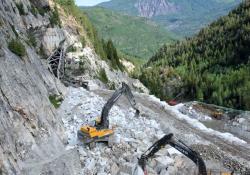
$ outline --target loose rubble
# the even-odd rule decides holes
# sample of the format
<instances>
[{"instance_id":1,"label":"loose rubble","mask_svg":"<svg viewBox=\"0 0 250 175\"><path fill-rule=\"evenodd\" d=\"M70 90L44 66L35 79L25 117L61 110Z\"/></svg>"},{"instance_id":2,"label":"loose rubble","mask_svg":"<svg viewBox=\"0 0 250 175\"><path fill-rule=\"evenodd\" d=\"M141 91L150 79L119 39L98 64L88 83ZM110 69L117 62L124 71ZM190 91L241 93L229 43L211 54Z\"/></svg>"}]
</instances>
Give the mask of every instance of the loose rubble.
<instances>
[{"instance_id":1,"label":"loose rubble","mask_svg":"<svg viewBox=\"0 0 250 175\"><path fill-rule=\"evenodd\" d=\"M218 162L223 162L223 166L228 168L230 170L234 172L237 172L243 174L249 172L250 174L250 169L245 167L247 167L247 165L246 164L242 164L237 161L234 159L230 158L226 155L218 150L220 149L215 147L216 146L208 145L193 145L192 148L200 152L201 155L208 160L212 160Z\"/></svg>"},{"instance_id":2,"label":"loose rubble","mask_svg":"<svg viewBox=\"0 0 250 175\"><path fill-rule=\"evenodd\" d=\"M227 132L232 134L248 142L250 141L250 112L246 111L243 111L227 108L214 105L197 102L193 101L195 102L189 102L184 104L177 109L182 113L182 114L187 115L191 118L196 119L215 130L222 132Z\"/></svg>"},{"instance_id":3,"label":"loose rubble","mask_svg":"<svg viewBox=\"0 0 250 175\"><path fill-rule=\"evenodd\" d=\"M143 117L134 118L134 109L124 110L115 105L111 110L109 117L111 126L115 127L114 142L111 146L109 146L103 143L99 143L91 151L87 146L82 144L77 138L77 131L81 125L92 124L96 117L100 116L102 108L105 103L104 99L91 92L87 91L82 88L76 89L70 87L68 93L59 110L58 111L58 115L62 116L63 120L68 136L68 147L73 147L78 149L82 166L82 174L88 175L97 174L101 175L110 174L124 174L133 174L133 172L137 170L137 158L150 146L157 140L161 138L164 134L158 123L154 120ZM195 165L182 155L166 145L166 149L164 149L155 156L156 157L148 162L148 168L149 174L166 174L165 171L169 174L174 174L177 172L180 174L196 169Z\"/></svg>"},{"instance_id":4,"label":"loose rubble","mask_svg":"<svg viewBox=\"0 0 250 175\"><path fill-rule=\"evenodd\" d=\"M181 107L182 109L183 104L178 104L180 105L176 105L173 109L170 109L175 113L178 118L183 119L192 126L204 132L209 134L214 135L226 141L228 141L234 144L234 143L239 144L247 144L247 142L237 137L230 133L226 132L221 132L207 127L197 119L191 118L187 115L182 114L179 110Z\"/></svg>"}]
</instances>

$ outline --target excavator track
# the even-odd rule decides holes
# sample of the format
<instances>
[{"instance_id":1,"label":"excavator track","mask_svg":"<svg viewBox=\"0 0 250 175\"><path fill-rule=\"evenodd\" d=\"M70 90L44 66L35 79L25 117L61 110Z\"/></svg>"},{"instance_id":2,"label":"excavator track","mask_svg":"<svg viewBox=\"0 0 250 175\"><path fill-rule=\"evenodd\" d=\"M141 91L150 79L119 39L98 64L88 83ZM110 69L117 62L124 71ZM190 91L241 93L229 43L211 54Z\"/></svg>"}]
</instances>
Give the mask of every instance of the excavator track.
<instances>
[{"instance_id":1,"label":"excavator track","mask_svg":"<svg viewBox=\"0 0 250 175\"><path fill-rule=\"evenodd\" d=\"M109 136L113 135L114 134L110 134L103 137L96 137L90 138L87 134L82 132L82 131L79 130L77 133L78 139L83 141L84 144L89 144L95 142L107 142L108 144L109 140Z\"/></svg>"}]
</instances>

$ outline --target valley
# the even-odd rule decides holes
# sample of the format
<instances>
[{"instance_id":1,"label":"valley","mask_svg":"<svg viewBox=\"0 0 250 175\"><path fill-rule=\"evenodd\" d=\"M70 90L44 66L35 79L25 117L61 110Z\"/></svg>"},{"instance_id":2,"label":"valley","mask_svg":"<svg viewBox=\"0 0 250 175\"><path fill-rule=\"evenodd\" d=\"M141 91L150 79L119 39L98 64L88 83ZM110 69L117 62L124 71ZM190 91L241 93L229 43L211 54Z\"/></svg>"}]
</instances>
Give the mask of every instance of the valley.
<instances>
[{"instance_id":1,"label":"valley","mask_svg":"<svg viewBox=\"0 0 250 175\"><path fill-rule=\"evenodd\" d=\"M235 7L241 2L240 0L226 1L219 1L213 0L209 1L185 0L178 1L168 0L114 0L105 2L99 4L94 7L81 7L86 14L87 14L91 21L97 29L100 36L106 40L111 39L119 50L123 53L131 57L138 57L130 60L144 60L141 62L146 62L149 58L153 56L158 49L165 44L171 44L177 41L183 40L186 37L190 37L198 33L200 29L204 27L221 16L226 15L229 11Z\"/></svg>"},{"instance_id":2,"label":"valley","mask_svg":"<svg viewBox=\"0 0 250 175\"><path fill-rule=\"evenodd\" d=\"M98 7L94 7L90 8L82 8L84 12L86 12L90 19L96 27L99 34L106 40L112 39L116 47L122 52L129 55L137 57L143 60L148 59L155 53L155 51L166 43L170 44L177 40L179 37L173 33L166 30L162 27L151 21L144 18L138 17L134 17L122 14L108 10L104 8Z\"/></svg>"},{"instance_id":3,"label":"valley","mask_svg":"<svg viewBox=\"0 0 250 175\"><path fill-rule=\"evenodd\" d=\"M178 35L178 36L187 37L195 35L200 29L215 20L219 17L227 14L231 10L239 4L242 0L208 0L210 1L202 0L146 0L110 0L112 1L102 3L97 6L99 6L119 12L121 12L133 16L140 16L148 18L157 23L163 26L170 31Z\"/></svg>"}]
</instances>

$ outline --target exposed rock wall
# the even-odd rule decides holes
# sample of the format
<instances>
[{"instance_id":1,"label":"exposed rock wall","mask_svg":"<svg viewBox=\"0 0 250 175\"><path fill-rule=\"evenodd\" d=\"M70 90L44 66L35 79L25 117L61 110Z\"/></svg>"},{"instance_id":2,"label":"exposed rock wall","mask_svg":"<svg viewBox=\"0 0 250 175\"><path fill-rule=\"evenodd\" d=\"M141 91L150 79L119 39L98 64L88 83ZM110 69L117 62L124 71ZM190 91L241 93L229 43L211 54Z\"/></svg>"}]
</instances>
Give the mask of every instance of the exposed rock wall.
<instances>
[{"instance_id":1,"label":"exposed rock wall","mask_svg":"<svg viewBox=\"0 0 250 175\"><path fill-rule=\"evenodd\" d=\"M150 18L156 16L163 15L177 11L178 7L173 3L169 2L165 0L138 0L138 1L135 5L137 8L140 16Z\"/></svg>"},{"instance_id":2,"label":"exposed rock wall","mask_svg":"<svg viewBox=\"0 0 250 175\"><path fill-rule=\"evenodd\" d=\"M46 28L49 23L49 12L42 16L39 14L35 17L29 10L33 4L28 0L21 0L17 1L9 0L2 0L0 3L0 18L1 22L0 29L0 174L47 174L48 172L58 174L77 174L79 163L74 162L80 157L75 154L75 150L67 151L65 149L66 136L64 130L61 119L55 115L55 109L51 104L48 97L52 94L59 94L64 93L64 87L52 75L47 69L37 52L36 47L28 45L28 34L31 29L37 31L41 28ZM21 42L26 47L26 56L20 57L11 52L8 48L8 44L13 38ZM17 7L17 3L22 4L25 15L21 15ZM41 6L48 5L48 1L39 1ZM59 165L56 170L52 165L54 164Z\"/></svg>"}]
</instances>

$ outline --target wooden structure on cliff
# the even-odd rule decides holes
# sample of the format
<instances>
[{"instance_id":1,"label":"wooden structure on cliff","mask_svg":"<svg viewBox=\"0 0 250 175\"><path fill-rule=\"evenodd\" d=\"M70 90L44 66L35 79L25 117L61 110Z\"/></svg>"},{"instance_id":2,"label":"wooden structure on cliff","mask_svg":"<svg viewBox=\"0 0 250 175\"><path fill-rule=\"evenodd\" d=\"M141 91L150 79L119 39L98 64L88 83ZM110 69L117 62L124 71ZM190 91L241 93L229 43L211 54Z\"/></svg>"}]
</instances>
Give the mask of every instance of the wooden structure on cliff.
<instances>
[{"instance_id":1,"label":"wooden structure on cliff","mask_svg":"<svg viewBox=\"0 0 250 175\"><path fill-rule=\"evenodd\" d=\"M66 50L68 49L64 49L63 44L65 40L63 40L59 45L59 47L48 57L47 61L50 72L62 82L65 86L82 87L86 89L88 89L88 82L72 77L66 75L65 68L65 58Z\"/></svg>"},{"instance_id":2,"label":"wooden structure on cliff","mask_svg":"<svg viewBox=\"0 0 250 175\"><path fill-rule=\"evenodd\" d=\"M63 47L61 46L59 46L50 56L47 60L49 69L55 76L56 77L61 80L64 77L65 73L65 52Z\"/></svg>"}]
</instances>

